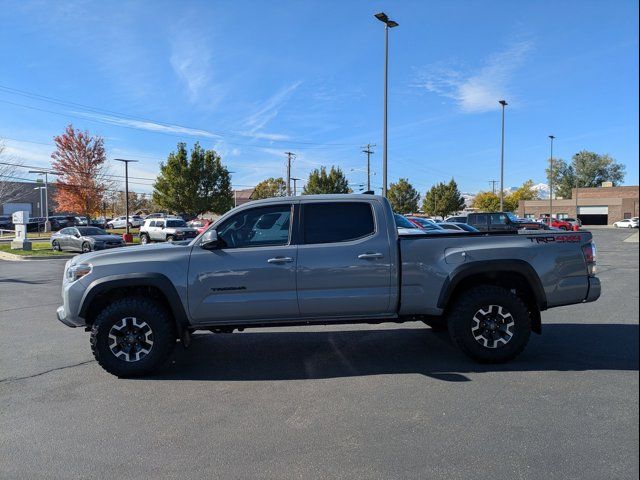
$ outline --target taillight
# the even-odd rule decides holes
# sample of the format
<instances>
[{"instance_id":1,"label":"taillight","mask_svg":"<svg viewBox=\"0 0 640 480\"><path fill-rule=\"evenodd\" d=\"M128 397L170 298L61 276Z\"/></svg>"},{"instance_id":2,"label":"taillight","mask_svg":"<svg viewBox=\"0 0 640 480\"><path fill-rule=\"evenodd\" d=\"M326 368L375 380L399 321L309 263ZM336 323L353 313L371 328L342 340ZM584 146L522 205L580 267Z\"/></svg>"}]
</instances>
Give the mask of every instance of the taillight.
<instances>
[{"instance_id":1,"label":"taillight","mask_svg":"<svg viewBox=\"0 0 640 480\"><path fill-rule=\"evenodd\" d=\"M594 242L583 245L582 248L583 253L587 267L588 273L590 276L595 275L596 271L596 264L597 248Z\"/></svg>"}]
</instances>

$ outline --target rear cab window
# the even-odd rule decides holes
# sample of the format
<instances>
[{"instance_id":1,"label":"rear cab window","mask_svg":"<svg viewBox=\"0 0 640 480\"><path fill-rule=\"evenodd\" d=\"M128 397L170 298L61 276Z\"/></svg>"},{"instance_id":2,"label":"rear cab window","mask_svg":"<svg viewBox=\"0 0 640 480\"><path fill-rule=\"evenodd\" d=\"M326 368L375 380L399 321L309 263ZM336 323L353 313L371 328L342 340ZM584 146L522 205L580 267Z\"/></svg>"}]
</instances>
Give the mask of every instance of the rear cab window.
<instances>
[{"instance_id":1,"label":"rear cab window","mask_svg":"<svg viewBox=\"0 0 640 480\"><path fill-rule=\"evenodd\" d=\"M328 202L326 203L302 203L302 239L304 244L317 244L347 242L367 237L375 233L375 224L372 206L366 202Z\"/></svg>"}]
</instances>

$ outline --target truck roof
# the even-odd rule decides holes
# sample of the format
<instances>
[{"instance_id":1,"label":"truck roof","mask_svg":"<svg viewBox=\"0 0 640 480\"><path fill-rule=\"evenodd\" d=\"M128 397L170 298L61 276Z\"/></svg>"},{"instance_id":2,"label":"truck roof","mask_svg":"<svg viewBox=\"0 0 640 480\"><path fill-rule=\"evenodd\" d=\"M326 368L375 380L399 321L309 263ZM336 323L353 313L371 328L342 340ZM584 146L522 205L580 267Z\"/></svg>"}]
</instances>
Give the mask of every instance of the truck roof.
<instances>
[{"instance_id":1,"label":"truck roof","mask_svg":"<svg viewBox=\"0 0 640 480\"><path fill-rule=\"evenodd\" d=\"M253 204L268 203L293 202L291 201L307 203L308 202L344 200L352 201L355 200L372 200L381 201L385 198L379 195L363 194L323 194L321 195L306 195L283 197L274 197L265 199L255 200L242 205Z\"/></svg>"}]
</instances>

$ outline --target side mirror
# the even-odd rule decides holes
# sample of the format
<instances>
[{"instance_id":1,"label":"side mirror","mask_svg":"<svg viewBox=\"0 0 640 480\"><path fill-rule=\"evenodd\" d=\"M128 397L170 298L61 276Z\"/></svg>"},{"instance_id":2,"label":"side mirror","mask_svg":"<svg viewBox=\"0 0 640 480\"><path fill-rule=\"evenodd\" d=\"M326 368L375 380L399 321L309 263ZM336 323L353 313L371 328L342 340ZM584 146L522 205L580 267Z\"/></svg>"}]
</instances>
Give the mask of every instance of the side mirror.
<instances>
[{"instance_id":1,"label":"side mirror","mask_svg":"<svg viewBox=\"0 0 640 480\"><path fill-rule=\"evenodd\" d=\"M220 243L216 229L211 229L206 232L203 235L200 245L202 248L211 250L219 248Z\"/></svg>"},{"instance_id":2,"label":"side mirror","mask_svg":"<svg viewBox=\"0 0 640 480\"><path fill-rule=\"evenodd\" d=\"M79 238L82 236L78 233L77 233L73 235L77 238Z\"/></svg>"}]
</instances>

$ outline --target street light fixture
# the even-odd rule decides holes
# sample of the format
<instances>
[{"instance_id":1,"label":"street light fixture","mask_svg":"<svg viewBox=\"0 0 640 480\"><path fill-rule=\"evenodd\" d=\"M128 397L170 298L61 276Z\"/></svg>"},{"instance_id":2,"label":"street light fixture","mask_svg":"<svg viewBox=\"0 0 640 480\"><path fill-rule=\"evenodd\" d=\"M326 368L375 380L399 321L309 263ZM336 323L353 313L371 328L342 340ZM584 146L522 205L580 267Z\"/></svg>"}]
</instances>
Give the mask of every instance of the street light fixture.
<instances>
[{"instance_id":1,"label":"street light fixture","mask_svg":"<svg viewBox=\"0 0 640 480\"><path fill-rule=\"evenodd\" d=\"M390 28L397 27L399 24L388 17L383 11L374 15L376 19L377 19L385 24L385 52L384 75L384 91L383 124L383 180L382 193L386 198L387 192L387 113L388 81L388 32Z\"/></svg>"},{"instance_id":2,"label":"street light fixture","mask_svg":"<svg viewBox=\"0 0 640 480\"><path fill-rule=\"evenodd\" d=\"M502 123L501 146L501 158L500 181L500 212L504 211L504 152L505 130L505 107L509 104L504 100L499 100L499 103L502 107Z\"/></svg>"},{"instance_id":3,"label":"street light fixture","mask_svg":"<svg viewBox=\"0 0 640 480\"><path fill-rule=\"evenodd\" d=\"M40 175L45 175L45 214L46 220L45 218L44 232L51 232L51 224L49 220L48 197L48 174L54 174L56 173L48 170L29 170L28 173L34 173Z\"/></svg>"},{"instance_id":4,"label":"street light fixture","mask_svg":"<svg viewBox=\"0 0 640 480\"><path fill-rule=\"evenodd\" d=\"M129 230L129 199L128 192L129 194L128 187L128 164L131 163L137 162L137 160L121 159L115 159L113 160L121 162L125 164L125 201L126 219L125 223L126 227L124 239L127 243L132 241L132 237Z\"/></svg>"},{"instance_id":5,"label":"street light fixture","mask_svg":"<svg viewBox=\"0 0 640 480\"><path fill-rule=\"evenodd\" d=\"M551 226L552 218L553 191L553 178L554 174L553 170L554 166L553 157L553 144L556 137L553 135L549 135L548 137L550 140L550 164L549 187L549 226Z\"/></svg>"}]
</instances>

